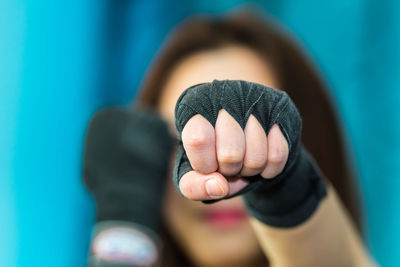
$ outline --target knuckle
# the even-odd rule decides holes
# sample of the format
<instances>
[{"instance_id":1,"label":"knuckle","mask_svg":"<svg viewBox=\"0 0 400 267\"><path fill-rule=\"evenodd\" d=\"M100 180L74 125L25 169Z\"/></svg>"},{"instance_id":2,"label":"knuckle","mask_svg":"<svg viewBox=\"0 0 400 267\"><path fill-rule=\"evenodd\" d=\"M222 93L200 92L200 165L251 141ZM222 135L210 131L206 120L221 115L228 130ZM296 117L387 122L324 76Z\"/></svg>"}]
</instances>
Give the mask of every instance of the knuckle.
<instances>
[{"instance_id":1,"label":"knuckle","mask_svg":"<svg viewBox=\"0 0 400 267\"><path fill-rule=\"evenodd\" d=\"M245 159L243 164L244 166L245 167L249 169L260 169L264 167L265 165L265 159L260 157L254 157L250 158L247 158Z\"/></svg>"},{"instance_id":2,"label":"knuckle","mask_svg":"<svg viewBox=\"0 0 400 267\"><path fill-rule=\"evenodd\" d=\"M284 150L273 150L275 151L271 151L268 156L268 163L276 164L280 164L287 160L287 152Z\"/></svg>"},{"instance_id":3,"label":"knuckle","mask_svg":"<svg viewBox=\"0 0 400 267\"><path fill-rule=\"evenodd\" d=\"M191 148L196 149L200 149L209 146L211 139L207 134L200 132L198 132L196 133L186 137L184 141L185 145Z\"/></svg>"},{"instance_id":4,"label":"knuckle","mask_svg":"<svg viewBox=\"0 0 400 267\"><path fill-rule=\"evenodd\" d=\"M218 161L221 163L231 164L240 163L243 159L243 153L241 150L237 149L231 149L233 150L228 150L218 151Z\"/></svg>"}]
</instances>

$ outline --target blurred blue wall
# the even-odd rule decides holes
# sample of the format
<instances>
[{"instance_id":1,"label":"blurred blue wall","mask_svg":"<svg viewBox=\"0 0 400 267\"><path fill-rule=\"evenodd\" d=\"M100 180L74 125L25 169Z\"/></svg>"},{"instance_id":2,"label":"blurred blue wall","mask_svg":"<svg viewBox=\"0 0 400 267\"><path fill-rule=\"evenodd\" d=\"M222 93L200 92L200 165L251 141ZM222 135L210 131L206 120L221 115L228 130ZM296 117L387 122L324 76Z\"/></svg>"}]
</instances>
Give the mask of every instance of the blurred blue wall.
<instances>
[{"instance_id":1,"label":"blurred blue wall","mask_svg":"<svg viewBox=\"0 0 400 267\"><path fill-rule=\"evenodd\" d=\"M34 1L2 0L0 6L0 266L84 266L94 213L93 202L81 183L81 161L83 140L88 120L97 109L110 104L128 104L131 100L149 63L172 26L190 14L197 12L222 12L246 1L222 1L204 0L192 1L142 0ZM396 0L379 1L345 0L335 1L299 0L275 1L252 1L256 6L269 12L297 36L321 68L332 88L332 94L345 124L354 155L366 206L367 236L369 247L382 266L400 266L400 212L400 166L399 162L400 146L400 54L400 7Z\"/></svg>"}]
</instances>

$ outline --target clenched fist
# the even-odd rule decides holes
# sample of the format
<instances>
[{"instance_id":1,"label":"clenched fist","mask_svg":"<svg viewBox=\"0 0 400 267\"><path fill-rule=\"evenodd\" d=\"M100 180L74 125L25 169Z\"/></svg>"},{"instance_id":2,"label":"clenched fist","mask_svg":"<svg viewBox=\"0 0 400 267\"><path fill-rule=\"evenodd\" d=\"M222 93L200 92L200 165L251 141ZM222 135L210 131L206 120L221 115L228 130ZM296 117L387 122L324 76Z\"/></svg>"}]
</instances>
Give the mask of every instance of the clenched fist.
<instances>
[{"instance_id":1,"label":"clenched fist","mask_svg":"<svg viewBox=\"0 0 400 267\"><path fill-rule=\"evenodd\" d=\"M313 160L302 147L300 142L301 132L301 118L294 104L285 92L254 83L243 81L226 80L196 85L187 89L178 100L175 111L175 121L180 139L174 173L174 184L184 197L194 200L202 200L208 203L240 195L244 196L246 206L251 215L267 224L284 227L296 225L307 219L315 210L326 191L322 176Z\"/></svg>"}]
</instances>

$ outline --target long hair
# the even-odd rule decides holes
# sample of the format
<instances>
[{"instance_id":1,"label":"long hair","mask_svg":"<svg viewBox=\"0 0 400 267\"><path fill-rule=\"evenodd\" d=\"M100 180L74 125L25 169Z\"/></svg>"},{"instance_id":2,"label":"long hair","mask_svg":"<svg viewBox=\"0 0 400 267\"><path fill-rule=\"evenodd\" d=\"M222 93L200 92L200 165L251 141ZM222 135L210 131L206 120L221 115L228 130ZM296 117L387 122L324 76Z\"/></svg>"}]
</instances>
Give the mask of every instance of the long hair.
<instances>
[{"instance_id":1,"label":"long hair","mask_svg":"<svg viewBox=\"0 0 400 267\"><path fill-rule=\"evenodd\" d=\"M185 57L195 52L219 48L232 44L240 44L253 50L275 70L280 88L287 92L296 105L302 117L303 123L302 142L314 157L325 176L335 188L353 220L360 231L361 223L358 196L359 195L354 184L354 176L351 172L348 162L340 125L333 107L329 99L327 88L319 73L304 52L291 37L273 23L253 13L241 12L221 17L201 16L191 18L183 22L171 35L161 50L149 71L142 85L138 101L139 106L149 108L158 108L160 93L171 71L176 64Z\"/></svg>"}]
</instances>

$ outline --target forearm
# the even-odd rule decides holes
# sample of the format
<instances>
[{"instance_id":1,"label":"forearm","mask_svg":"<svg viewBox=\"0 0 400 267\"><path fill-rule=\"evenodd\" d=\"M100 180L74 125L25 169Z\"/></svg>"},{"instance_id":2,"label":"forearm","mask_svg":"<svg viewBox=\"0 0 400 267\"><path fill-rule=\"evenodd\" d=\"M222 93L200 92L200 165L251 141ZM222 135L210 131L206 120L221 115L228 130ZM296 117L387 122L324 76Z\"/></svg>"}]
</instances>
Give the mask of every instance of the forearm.
<instances>
[{"instance_id":1,"label":"forearm","mask_svg":"<svg viewBox=\"0 0 400 267\"><path fill-rule=\"evenodd\" d=\"M359 267L376 266L366 251L354 226L332 187L328 185L328 191L327 195L321 202L318 208L312 216L308 220L297 226L289 228L279 228L266 225L254 218L251 219L251 223L264 252L270 261L272 266L280 267L315 266L344 266Z\"/></svg>"}]
</instances>

